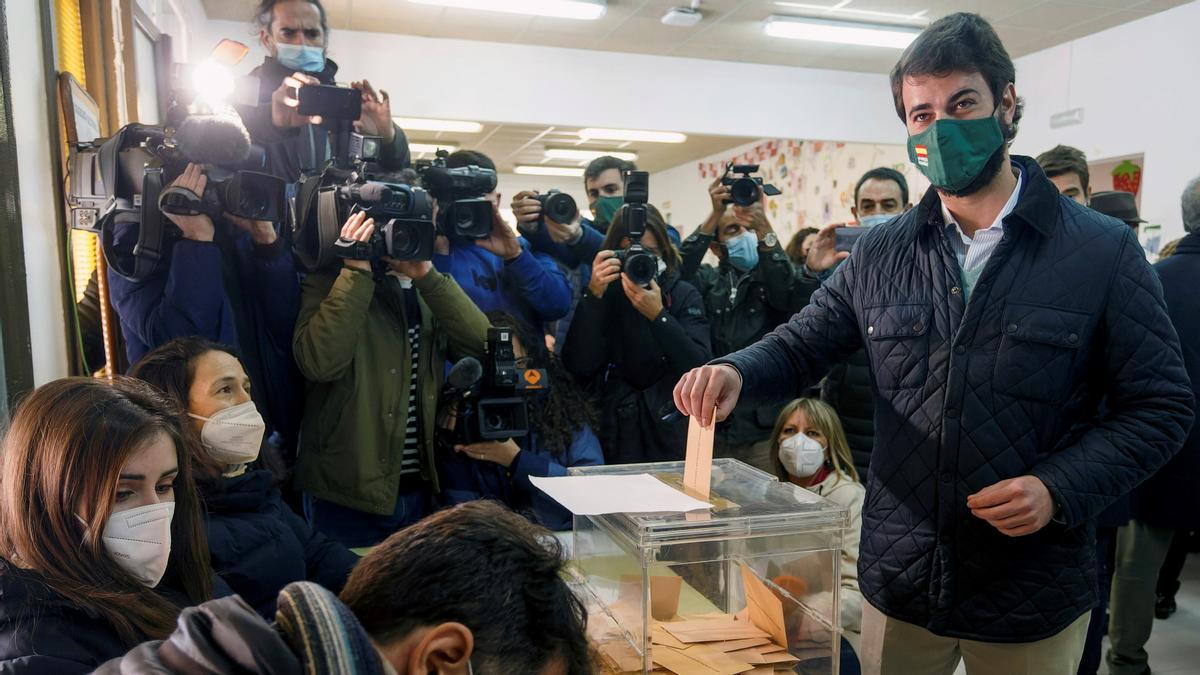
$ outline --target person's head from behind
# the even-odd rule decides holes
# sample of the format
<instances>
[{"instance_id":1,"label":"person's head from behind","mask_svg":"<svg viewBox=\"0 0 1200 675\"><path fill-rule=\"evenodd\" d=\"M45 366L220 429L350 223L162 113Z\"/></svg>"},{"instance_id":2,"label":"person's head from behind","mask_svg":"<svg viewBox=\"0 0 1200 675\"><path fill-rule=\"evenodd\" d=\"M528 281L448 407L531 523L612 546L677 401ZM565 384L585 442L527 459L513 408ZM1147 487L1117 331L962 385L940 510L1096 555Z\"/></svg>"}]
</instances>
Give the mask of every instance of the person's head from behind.
<instances>
[{"instance_id":1,"label":"person's head from behind","mask_svg":"<svg viewBox=\"0 0 1200 675\"><path fill-rule=\"evenodd\" d=\"M1200 175L1190 180L1185 188L1181 200L1182 222L1186 233L1191 234L1200 233Z\"/></svg>"},{"instance_id":2,"label":"person's head from behind","mask_svg":"<svg viewBox=\"0 0 1200 675\"><path fill-rule=\"evenodd\" d=\"M894 169L886 167L878 167L865 172L856 184L854 194L854 205L851 210L859 226L869 227L884 223L908 210L911 206L907 181L902 174Z\"/></svg>"},{"instance_id":3,"label":"person's head from behind","mask_svg":"<svg viewBox=\"0 0 1200 675\"><path fill-rule=\"evenodd\" d=\"M314 73L322 71L325 66L324 54L327 47L329 31L325 9L319 0L260 0L255 12L255 24L258 29L260 42L269 55L289 68Z\"/></svg>"},{"instance_id":4,"label":"person's head from behind","mask_svg":"<svg viewBox=\"0 0 1200 675\"><path fill-rule=\"evenodd\" d=\"M463 149L450 154L446 160L446 168L461 168L473 165L496 172L496 166L493 160L483 153L473 150ZM499 209L501 194L497 183L497 187L487 194L483 196Z\"/></svg>"},{"instance_id":5,"label":"person's head from behind","mask_svg":"<svg viewBox=\"0 0 1200 675\"><path fill-rule=\"evenodd\" d=\"M593 214L593 220L602 231L611 223L616 211L623 205L624 187L624 177L631 171L636 171L636 165L630 161L611 156L602 156L591 161L585 169L584 182L589 208Z\"/></svg>"},{"instance_id":6,"label":"person's head from behind","mask_svg":"<svg viewBox=\"0 0 1200 675\"><path fill-rule=\"evenodd\" d=\"M808 480L823 467L827 466L848 479L859 480L853 462L843 428L835 410L827 404L817 399L803 398L796 399L784 406L777 419L771 439L772 453L775 459L777 473L782 480Z\"/></svg>"},{"instance_id":7,"label":"person's head from behind","mask_svg":"<svg viewBox=\"0 0 1200 675\"><path fill-rule=\"evenodd\" d=\"M186 445L193 449L191 461L199 474L211 476L239 469L259 458L266 426L251 397L251 380L232 348L199 337L191 336L175 339L153 350L134 366L129 374L152 385L165 394L185 416L182 422Z\"/></svg>"},{"instance_id":8,"label":"person's head from behind","mask_svg":"<svg viewBox=\"0 0 1200 675\"><path fill-rule=\"evenodd\" d=\"M819 231L817 228L809 228L800 229L791 239L784 251L794 263L801 263L805 261L809 250L815 241Z\"/></svg>"},{"instance_id":9,"label":"person's head from behind","mask_svg":"<svg viewBox=\"0 0 1200 675\"><path fill-rule=\"evenodd\" d=\"M340 596L399 675L474 673L478 675L582 674L594 671L586 636L586 611L561 576L564 554L549 532L492 501L475 501L442 511L390 536L357 564Z\"/></svg>"},{"instance_id":10,"label":"person's head from behind","mask_svg":"<svg viewBox=\"0 0 1200 675\"><path fill-rule=\"evenodd\" d=\"M891 72L891 86L896 112L907 127L910 158L944 196L959 197L973 194L990 184L1007 164L1007 145L1015 136L1024 106L1016 94L1014 65L998 36L988 22L976 14L956 13L937 20L923 31L905 51Z\"/></svg>"},{"instance_id":11,"label":"person's head from behind","mask_svg":"<svg viewBox=\"0 0 1200 675\"><path fill-rule=\"evenodd\" d=\"M1086 156L1082 151L1069 146L1059 145L1039 155L1035 159L1046 175L1056 186L1060 194L1086 206L1090 200L1092 192L1089 183L1089 171Z\"/></svg>"},{"instance_id":12,"label":"person's head from behind","mask_svg":"<svg viewBox=\"0 0 1200 675\"><path fill-rule=\"evenodd\" d=\"M665 220L657 208L647 203L645 231L641 239L641 245L665 264L665 270L676 271L681 263L681 256L669 237ZM616 213L608 230L601 248L612 251L627 249L632 243L629 233L629 206L622 206Z\"/></svg>"},{"instance_id":13,"label":"person's head from behind","mask_svg":"<svg viewBox=\"0 0 1200 675\"><path fill-rule=\"evenodd\" d=\"M66 599L104 617L129 644L170 634L179 609L153 590L165 577L198 604L211 596L211 572L200 504L181 443L178 417L167 402L146 383L124 378L111 383L90 378L65 378L39 387L18 406L4 439L0 470L0 555L14 566L33 572Z\"/></svg>"}]
</instances>

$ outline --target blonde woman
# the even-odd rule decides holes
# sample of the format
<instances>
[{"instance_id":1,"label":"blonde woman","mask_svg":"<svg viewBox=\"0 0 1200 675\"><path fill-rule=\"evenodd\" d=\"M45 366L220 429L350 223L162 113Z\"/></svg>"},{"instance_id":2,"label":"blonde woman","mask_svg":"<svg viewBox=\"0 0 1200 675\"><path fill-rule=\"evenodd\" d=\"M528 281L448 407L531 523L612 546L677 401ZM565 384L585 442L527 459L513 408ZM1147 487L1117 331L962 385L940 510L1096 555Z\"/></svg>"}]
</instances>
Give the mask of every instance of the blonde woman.
<instances>
[{"instance_id":1,"label":"blonde woman","mask_svg":"<svg viewBox=\"0 0 1200 675\"><path fill-rule=\"evenodd\" d=\"M858 654L861 633L862 600L857 573L861 519L865 490L854 467L846 437L836 412L827 404L818 399L795 399L782 409L777 419L771 441L776 464L776 472L781 479L807 489L849 510L850 525L845 537L840 561L841 621L844 637Z\"/></svg>"}]
</instances>

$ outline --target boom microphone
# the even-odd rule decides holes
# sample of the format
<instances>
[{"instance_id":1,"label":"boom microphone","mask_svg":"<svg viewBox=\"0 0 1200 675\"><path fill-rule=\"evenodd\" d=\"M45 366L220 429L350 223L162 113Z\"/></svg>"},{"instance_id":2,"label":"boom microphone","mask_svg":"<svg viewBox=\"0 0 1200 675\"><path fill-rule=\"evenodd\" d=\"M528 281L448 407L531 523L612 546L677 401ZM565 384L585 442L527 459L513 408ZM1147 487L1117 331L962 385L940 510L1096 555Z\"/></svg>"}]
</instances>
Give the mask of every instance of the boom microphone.
<instances>
[{"instance_id":1,"label":"boom microphone","mask_svg":"<svg viewBox=\"0 0 1200 675\"><path fill-rule=\"evenodd\" d=\"M175 140L180 152L192 163L229 167L242 165L251 155L251 142L248 132L236 117L212 115L193 115L184 119L175 132Z\"/></svg>"},{"instance_id":2,"label":"boom microphone","mask_svg":"<svg viewBox=\"0 0 1200 675\"><path fill-rule=\"evenodd\" d=\"M483 375L483 367L479 360L472 357L465 357L457 362L451 369L447 376L447 383L452 387L459 390L467 390L479 382Z\"/></svg>"}]
</instances>

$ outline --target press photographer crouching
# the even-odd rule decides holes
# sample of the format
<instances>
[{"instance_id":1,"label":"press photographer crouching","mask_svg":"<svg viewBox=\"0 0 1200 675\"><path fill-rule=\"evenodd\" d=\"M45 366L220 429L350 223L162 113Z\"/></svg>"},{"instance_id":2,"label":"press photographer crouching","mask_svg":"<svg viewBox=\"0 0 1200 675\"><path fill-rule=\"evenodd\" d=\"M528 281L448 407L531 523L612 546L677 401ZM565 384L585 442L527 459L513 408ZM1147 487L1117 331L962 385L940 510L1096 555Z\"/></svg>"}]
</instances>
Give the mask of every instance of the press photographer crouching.
<instances>
[{"instance_id":1,"label":"press photographer crouching","mask_svg":"<svg viewBox=\"0 0 1200 675\"><path fill-rule=\"evenodd\" d=\"M633 171L626 180L625 204L616 215L601 250L593 260L591 280L572 321L562 352L568 370L599 394L601 409L601 437L606 463L614 464L682 459L686 444L687 421L678 414L672 400L672 386L679 374L711 358L709 326L700 292L679 277L680 256L669 240L666 223L657 209L647 204L646 173Z\"/></svg>"},{"instance_id":2,"label":"press photographer crouching","mask_svg":"<svg viewBox=\"0 0 1200 675\"><path fill-rule=\"evenodd\" d=\"M255 21L261 43L269 55L252 73L260 80L258 106L236 106L253 140L267 151L267 171L290 182L297 182L302 172L319 168L331 157L329 139L348 128L334 115L326 114L327 108L361 100L361 112L352 115L354 131L383 138L379 161L383 170L399 170L411 164L406 134L392 121L389 97L385 91L377 92L367 80L352 82L351 91L337 91L332 86L339 66L325 55L330 40L325 9L319 0L260 0L255 13Z\"/></svg>"},{"instance_id":3,"label":"press photographer crouching","mask_svg":"<svg viewBox=\"0 0 1200 675\"><path fill-rule=\"evenodd\" d=\"M452 369L439 414L438 468L442 483L441 503L448 505L484 498L496 499L556 532L571 529L571 514L531 484L530 477L566 476L569 467L604 464L603 454L594 430L599 421L590 401L557 356L547 349L540 333L510 314L490 311L489 349L484 364L459 363Z\"/></svg>"},{"instance_id":4,"label":"press photographer crouching","mask_svg":"<svg viewBox=\"0 0 1200 675\"><path fill-rule=\"evenodd\" d=\"M433 263L436 269L453 277L477 306L485 312L506 311L539 330L543 323L560 319L571 309L571 289L566 277L548 254L532 252L527 243L499 215L500 194L497 190L495 164L485 154L464 150L447 155L443 166L421 167L421 182L435 199L438 207L439 237Z\"/></svg>"},{"instance_id":5,"label":"press photographer crouching","mask_svg":"<svg viewBox=\"0 0 1200 675\"><path fill-rule=\"evenodd\" d=\"M352 171L347 183L337 183L338 173L329 173L300 184L297 243L311 272L303 280L301 308L293 339L296 362L309 382L296 479L306 494L309 519L314 528L351 547L371 546L426 514L438 486L433 451L435 405L447 358L483 357L488 320L450 276L434 271L431 261L435 227L435 211L426 190L405 185L357 181Z\"/></svg>"},{"instance_id":6,"label":"press photographer crouching","mask_svg":"<svg viewBox=\"0 0 1200 675\"><path fill-rule=\"evenodd\" d=\"M291 357L290 338L299 307L299 287L293 256L276 227L285 215L283 180L258 172L263 163L262 152L250 145L246 132L234 116L191 116L174 128L128 125L111 138L81 145L72 155L72 226L99 234L106 259L111 302L119 318L129 364L137 363L148 351L177 337L195 335L235 346L242 355L260 407L281 448L288 452L294 445L299 424L299 377Z\"/></svg>"},{"instance_id":7,"label":"press photographer crouching","mask_svg":"<svg viewBox=\"0 0 1200 675\"><path fill-rule=\"evenodd\" d=\"M800 275L783 249L764 211L765 198L779 191L754 176L758 166L731 166L725 176L713 181L709 188L712 210L710 216L683 242L681 277L695 285L702 296L711 327L713 354L719 357L751 345L783 323L806 305L819 284L816 280ZM737 458L765 471L771 471L774 466L769 438L782 405L781 400L756 407L742 406L717 428L714 439L716 456ZM701 264L703 257L710 251L719 259L718 265Z\"/></svg>"}]
</instances>

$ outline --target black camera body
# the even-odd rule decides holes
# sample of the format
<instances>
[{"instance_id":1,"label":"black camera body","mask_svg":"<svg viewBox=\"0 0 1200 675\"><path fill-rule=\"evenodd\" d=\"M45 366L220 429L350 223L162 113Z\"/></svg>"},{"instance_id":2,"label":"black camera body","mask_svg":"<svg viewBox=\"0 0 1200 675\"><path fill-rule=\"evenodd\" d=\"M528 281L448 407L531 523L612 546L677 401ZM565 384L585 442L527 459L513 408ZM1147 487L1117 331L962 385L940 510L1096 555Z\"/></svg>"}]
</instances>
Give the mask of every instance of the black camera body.
<instances>
[{"instance_id":1,"label":"black camera body","mask_svg":"<svg viewBox=\"0 0 1200 675\"><path fill-rule=\"evenodd\" d=\"M731 203L741 206L750 206L756 203L761 199L761 195L774 196L781 194L780 190L771 184L764 184L763 178L751 175L759 171L760 166L756 164L750 165L736 165L731 162L727 165L726 173L722 178L721 183L730 187L730 198L724 203ZM736 177L729 175L733 173L740 174Z\"/></svg>"},{"instance_id":2,"label":"black camera body","mask_svg":"<svg viewBox=\"0 0 1200 675\"><path fill-rule=\"evenodd\" d=\"M544 194L535 195L534 199L540 202L542 209L537 225L544 226L546 218L563 225L568 225L574 222L579 213L577 204L572 196L553 188Z\"/></svg>"},{"instance_id":3,"label":"black camera body","mask_svg":"<svg viewBox=\"0 0 1200 675\"><path fill-rule=\"evenodd\" d=\"M513 329L489 327L482 374L476 382L457 397L457 417L455 425L455 443L465 444L525 437L530 431L528 396L546 389L546 372L538 369L523 369L518 367L512 343Z\"/></svg>"},{"instance_id":4,"label":"black camera body","mask_svg":"<svg viewBox=\"0 0 1200 675\"><path fill-rule=\"evenodd\" d=\"M428 193L421 188L395 183L366 181L336 188L338 205L346 210L346 219L356 211L363 211L375 220L376 227L370 239L364 243L339 238L334 244L333 254L341 258L360 260L376 260L387 257L397 260L428 260L432 258L436 234L432 218L432 202Z\"/></svg>"},{"instance_id":5,"label":"black camera body","mask_svg":"<svg viewBox=\"0 0 1200 675\"><path fill-rule=\"evenodd\" d=\"M641 241L645 233L647 213L646 206L648 199L648 171L629 171L625 177L624 202L626 206L626 219L630 244L627 248L613 252L616 259L621 262L623 272L638 286L648 287L658 274L659 260L654 254L645 249ZM659 245L668 245L667 241Z\"/></svg>"},{"instance_id":6,"label":"black camera body","mask_svg":"<svg viewBox=\"0 0 1200 675\"><path fill-rule=\"evenodd\" d=\"M491 236L494 223L494 206L485 196L495 190L497 183L496 171L475 165L451 168L445 166L449 153L444 150L439 150L432 161L419 163L417 169L422 185L430 194L438 205L436 224L439 233L456 240L474 240L485 239Z\"/></svg>"},{"instance_id":7,"label":"black camera body","mask_svg":"<svg viewBox=\"0 0 1200 675\"><path fill-rule=\"evenodd\" d=\"M164 188L159 196L158 205L162 212L174 215L196 215L205 214L211 217L219 217L225 212L248 219L280 222L285 214L284 199L285 182L281 179L265 173L244 170L230 171L216 167L204 170L208 179L203 195L197 195L192 191L177 187Z\"/></svg>"}]
</instances>

